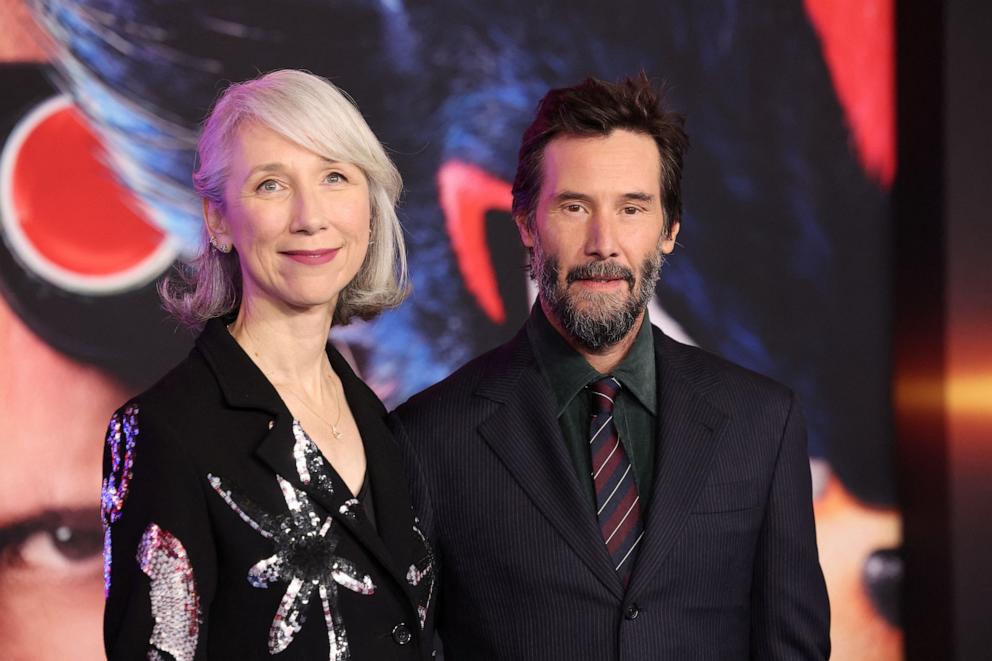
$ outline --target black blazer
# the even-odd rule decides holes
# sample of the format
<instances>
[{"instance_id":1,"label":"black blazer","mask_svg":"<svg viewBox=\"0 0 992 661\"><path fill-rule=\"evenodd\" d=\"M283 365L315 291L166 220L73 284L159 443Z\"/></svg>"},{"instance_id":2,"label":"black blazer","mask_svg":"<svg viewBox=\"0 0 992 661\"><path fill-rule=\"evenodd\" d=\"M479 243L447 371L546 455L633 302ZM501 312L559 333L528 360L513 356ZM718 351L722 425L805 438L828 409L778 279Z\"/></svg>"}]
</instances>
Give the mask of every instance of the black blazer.
<instances>
[{"instance_id":1,"label":"black blazer","mask_svg":"<svg viewBox=\"0 0 992 661\"><path fill-rule=\"evenodd\" d=\"M430 550L414 519L406 478L380 402L332 347L327 350L363 437L378 532L335 471L312 444L294 433L294 420L272 386L218 320L210 321L188 357L157 384L121 408L111 420L104 460L105 575L108 591L104 623L105 646L109 659L175 658L183 659L295 659L412 660L430 657L434 572ZM330 654L333 639L339 653Z\"/></svg>"},{"instance_id":2,"label":"black blazer","mask_svg":"<svg viewBox=\"0 0 992 661\"><path fill-rule=\"evenodd\" d=\"M499 659L571 660L748 659L826 659L829 655L829 607L817 553L803 418L795 398L786 388L696 348L681 345L654 328L660 419L653 492L645 514L645 536L626 592L611 563L594 514L581 489L556 419L553 395L523 330L509 343L472 361L446 380L416 396L395 411L390 420L416 481L424 483L429 500L415 503L438 555L442 575L438 625L447 661Z\"/></svg>"}]
</instances>

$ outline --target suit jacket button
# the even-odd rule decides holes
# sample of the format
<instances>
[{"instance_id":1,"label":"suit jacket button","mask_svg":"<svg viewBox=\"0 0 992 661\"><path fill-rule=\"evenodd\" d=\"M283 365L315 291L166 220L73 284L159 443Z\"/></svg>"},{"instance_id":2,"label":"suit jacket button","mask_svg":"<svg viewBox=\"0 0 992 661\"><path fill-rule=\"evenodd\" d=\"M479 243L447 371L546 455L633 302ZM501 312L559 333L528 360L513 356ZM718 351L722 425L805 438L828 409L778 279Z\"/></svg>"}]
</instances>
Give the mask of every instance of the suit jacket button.
<instances>
[{"instance_id":1,"label":"suit jacket button","mask_svg":"<svg viewBox=\"0 0 992 661\"><path fill-rule=\"evenodd\" d=\"M412 634L408 626L404 623L400 623L392 629L392 639L399 645L406 645L412 640Z\"/></svg>"},{"instance_id":2,"label":"suit jacket button","mask_svg":"<svg viewBox=\"0 0 992 661\"><path fill-rule=\"evenodd\" d=\"M634 620L638 617L639 613L639 607L635 604L630 604L625 608L624 615L627 620Z\"/></svg>"},{"instance_id":3,"label":"suit jacket button","mask_svg":"<svg viewBox=\"0 0 992 661\"><path fill-rule=\"evenodd\" d=\"M275 424L275 421L271 419L268 422L268 429L271 430L272 430Z\"/></svg>"}]
</instances>

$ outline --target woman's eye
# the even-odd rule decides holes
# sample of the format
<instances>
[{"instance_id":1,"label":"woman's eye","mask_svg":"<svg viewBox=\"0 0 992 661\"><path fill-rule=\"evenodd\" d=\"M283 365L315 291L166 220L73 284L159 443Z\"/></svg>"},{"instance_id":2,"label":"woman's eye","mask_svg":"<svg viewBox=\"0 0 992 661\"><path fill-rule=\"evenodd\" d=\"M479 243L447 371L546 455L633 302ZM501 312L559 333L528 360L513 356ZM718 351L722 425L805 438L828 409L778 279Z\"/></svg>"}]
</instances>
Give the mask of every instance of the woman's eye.
<instances>
[{"instance_id":1,"label":"woman's eye","mask_svg":"<svg viewBox=\"0 0 992 661\"><path fill-rule=\"evenodd\" d=\"M271 179L267 179L259 184L256 190L263 192L270 193L277 192L283 188L280 183L275 180Z\"/></svg>"},{"instance_id":2,"label":"woman's eye","mask_svg":"<svg viewBox=\"0 0 992 661\"><path fill-rule=\"evenodd\" d=\"M347 178L342 174L338 172L330 172L325 178L325 182L333 184L346 182Z\"/></svg>"}]
</instances>

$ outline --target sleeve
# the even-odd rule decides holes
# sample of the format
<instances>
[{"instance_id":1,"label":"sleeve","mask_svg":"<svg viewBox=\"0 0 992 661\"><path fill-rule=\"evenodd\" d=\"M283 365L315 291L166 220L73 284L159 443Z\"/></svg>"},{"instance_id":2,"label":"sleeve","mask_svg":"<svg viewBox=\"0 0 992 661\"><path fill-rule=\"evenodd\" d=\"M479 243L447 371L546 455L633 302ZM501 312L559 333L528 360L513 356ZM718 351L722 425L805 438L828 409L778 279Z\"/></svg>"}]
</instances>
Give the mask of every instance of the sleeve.
<instances>
[{"instance_id":1,"label":"sleeve","mask_svg":"<svg viewBox=\"0 0 992 661\"><path fill-rule=\"evenodd\" d=\"M161 659L184 661L206 658L207 621L206 614L216 583L216 561L203 485L186 456L175 447L175 435L166 424L147 415L138 401L131 401L111 417L104 452L101 506L104 530L104 577L105 581L104 644L108 660Z\"/></svg>"},{"instance_id":2,"label":"sleeve","mask_svg":"<svg viewBox=\"0 0 992 661\"><path fill-rule=\"evenodd\" d=\"M829 626L830 617L827 591L818 558L812 503L812 488L806 444L805 422L797 399L794 394L781 438L755 557L751 603L751 658L755 660L790 659L818 660L830 658Z\"/></svg>"}]
</instances>

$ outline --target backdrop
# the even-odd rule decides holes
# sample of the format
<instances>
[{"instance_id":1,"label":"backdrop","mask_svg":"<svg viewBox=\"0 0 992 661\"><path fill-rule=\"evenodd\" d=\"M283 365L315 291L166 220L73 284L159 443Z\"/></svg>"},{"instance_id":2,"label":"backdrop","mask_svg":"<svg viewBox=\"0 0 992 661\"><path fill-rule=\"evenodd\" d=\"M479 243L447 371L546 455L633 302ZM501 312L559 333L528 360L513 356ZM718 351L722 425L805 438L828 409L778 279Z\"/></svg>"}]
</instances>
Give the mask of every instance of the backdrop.
<instances>
[{"instance_id":1,"label":"backdrop","mask_svg":"<svg viewBox=\"0 0 992 661\"><path fill-rule=\"evenodd\" d=\"M900 524L894 498L889 420L889 333L888 188L894 176L891 0L762 2L494 0L484 4L455 0L218 1L92 0L2 0L0 37L0 430L0 659L100 659L101 574L100 461L106 419L121 402L153 382L188 351L193 338L165 318L154 285L176 260L194 254L201 237L199 205L189 185L197 125L224 84L281 67L304 68L328 77L351 94L398 164L406 182L401 215L407 234L414 293L408 303L374 321L333 330L332 336L390 407L514 333L532 301L522 250L508 212L519 137L545 91L592 75L612 79L642 71L668 84L670 104L687 116L691 144L685 167L685 207L679 248L665 266L650 316L669 333L787 383L799 392L809 419L819 544L832 601L835 659L901 659L898 602Z\"/></svg>"}]
</instances>

